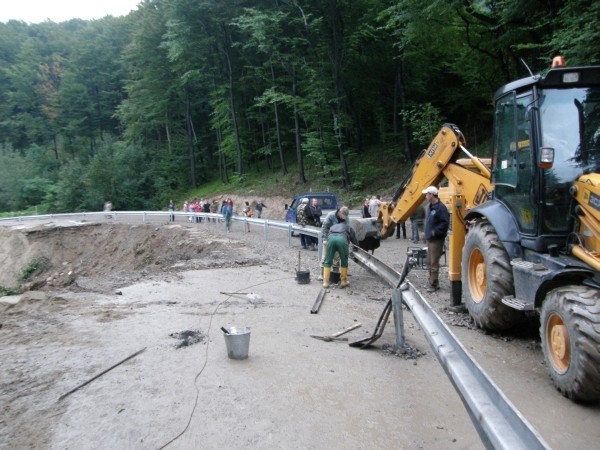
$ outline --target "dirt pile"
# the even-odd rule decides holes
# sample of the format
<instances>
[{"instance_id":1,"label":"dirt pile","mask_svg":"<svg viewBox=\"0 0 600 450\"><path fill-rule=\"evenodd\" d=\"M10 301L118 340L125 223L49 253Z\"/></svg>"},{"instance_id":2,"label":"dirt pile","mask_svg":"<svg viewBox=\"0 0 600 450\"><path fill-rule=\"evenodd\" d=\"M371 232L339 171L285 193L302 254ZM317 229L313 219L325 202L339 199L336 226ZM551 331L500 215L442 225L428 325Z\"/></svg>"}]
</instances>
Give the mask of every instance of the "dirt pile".
<instances>
[{"instance_id":1,"label":"dirt pile","mask_svg":"<svg viewBox=\"0 0 600 450\"><path fill-rule=\"evenodd\" d=\"M56 227L39 226L26 229L0 229L0 286L17 290L49 289L68 286L78 286L87 290L104 291L127 285L146 276L154 274L195 269L229 267L252 265L258 262L255 255L243 244L210 234L202 229L190 229L177 225L166 226L111 224L80 223ZM230 252L233 246L236 252Z\"/></svg>"}]
</instances>

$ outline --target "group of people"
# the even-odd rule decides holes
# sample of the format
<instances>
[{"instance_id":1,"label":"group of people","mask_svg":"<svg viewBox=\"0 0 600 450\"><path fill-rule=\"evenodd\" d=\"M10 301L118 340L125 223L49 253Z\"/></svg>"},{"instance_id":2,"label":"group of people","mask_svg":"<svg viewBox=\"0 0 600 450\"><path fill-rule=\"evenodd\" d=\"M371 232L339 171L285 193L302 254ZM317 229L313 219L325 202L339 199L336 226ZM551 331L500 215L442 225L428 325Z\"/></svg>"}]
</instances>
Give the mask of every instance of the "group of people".
<instances>
[{"instance_id":1,"label":"group of people","mask_svg":"<svg viewBox=\"0 0 600 450\"><path fill-rule=\"evenodd\" d=\"M410 217L411 225L411 233L412 231L411 239L414 244L420 242L419 231L423 231L426 213L426 208L424 204L421 204L418 208ZM378 209L381 204L381 195L377 195L370 198L367 197L364 202L361 209L361 214L363 218L373 218L377 219L379 213ZM405 222L399 222L396 227L396 239L407 238L406 226Z\"/></svg>"},{"instance_id":2,"label":"group of people","mask_svg":"<svg viewBox=\"0 0 600 450\"><path fill-rule=\"evenodd\" d=\"M203 199L194 199L189 201L185 201L182 207L182 211L185 212L198 213L202 212L207 213L217 213L218 209L218 204L216 200L211 201ZM195 222L202 222L202 217L198 216L188 216L188 221L193 222L195 217ZM172 200L171 200L168 207L169 211L175 211L175 206ZM174 214L170 214L170 220L172 221L176 220Z\"/></svg>"},{"instance_id":3,"label":"group of people","mask_svg":"<svg viewBox=\"0 0 600 450\"><path fill-rule=\"evenodd\" d=\"M302 198L296 210L297 223L303 226L321 227L323 243L322 273L323 287L327 289L330 285L331 268L339 262L341 287L348 287L348 264L350 243L358 245L357 238L349 222L349 209L345 205L331 212L321 222L322 212L317 199ZM426 208L422 204L410 218L412 229L412 239L414 243L419 242L419 229L424 225L424 236L428 248L429 286L426 292L436 292L439 288L439 261L444 251L445 240L449 229L449 214L445 205L440 201L438 189L434 186L430 186L422 191L429 204ZM212 202L202 201L185 202L183 208L184 212L217 212L217 203L214 199ZM363 204L363 217L377 217L381 197L377 195ZM219 212L223 215L228 233L231 228L231 220L233 213L233 201L229 197L222 202ZM253 208L246 200L242 213L245 217L261 217L262 210L267 207L262 201L257 202ZM306 249L317 250L317 238L300 232L301 248ZM168 206L171 220L174 221L175 205L171 199ZM401 225L397 224L397 234L398 238Z\"/></svg>"},{"instance_id":4,"label":"group of people","mask_svg":"<svg viewBox=\"0 0 600 450\"><path fill-rule=\"evenodd\" d=\"M296 222L303 227L308 225L317 227L321 227L321 222L322 210L318 203L318 199L314 198L310 200L306 197L302 198L296 210ZM306 234L300 233L301 248L311 250L317 250L318 238Z\"/></svg>"},{"instance_id":5,"label":"group of people","mask_svg":"<svg viewBox=\"0 0 600 450\"><path fill-rule=\"evenodd\" d=\"M368 196L365 200L362 207L361 214L363 218L378 218L378 209L381 202L381 195L377 195L370 198Z\"/></svg>"},{"instance_id":6,"label":"group of people","mask_svg":"<svg viewBox=\"0 0 600 450\"><path fill-rule=\"evenodd\" d=\"M185 201L182 206L182 211L188 213L213 213L211 214L222 213L228 233L231 229L231 218L234 212L233 203L232 199L228 197L219 204L216 199L211 201L204 199L193 199L189 201ZM256 201L253 208L247 200L241 213L246 217L253 217L255 214L257 218L261 217L263 209L267 207L262 201ZM176 207L174 201L170 200L167 207L169 214L169 222L175 222L175 213ZM202 222L202 216L191 215L187 218L191 222ZM248 227L247 231L250 231Z\"/></svg>"},{"instance_id":7,"label":"group of people","mask_svg":"<svg viewBox=\"0 0 600 450\"><path fill-rule=\"evenodd\" d=\"M419 241L419 228L424 223L424 235L428 250L427 255L428 261L429 275L427 292L431 293L439 290L439 260L444 252L445 240L449 231L450 218L447 208L439 199L439 192L436 186L429 186L421 192L426 196L428 206L421 205L410 218L412 227L412 239L415 244ZM349 224L347 207L343 207L326 216L322 227L324 258L322 262L323 272L323 288L329 287L331 270L335 253L339 254L341 270L341 286L345 287L349 284L347 280L349 247L350 242L358 246L355 234ZM381 202L380 196L372 198L374 206L371 211L371 201L363 205L363 218L368 214L376 217L378 207ZM396 230L400 230L399 223Z\"/></svg>"}]
</instances>

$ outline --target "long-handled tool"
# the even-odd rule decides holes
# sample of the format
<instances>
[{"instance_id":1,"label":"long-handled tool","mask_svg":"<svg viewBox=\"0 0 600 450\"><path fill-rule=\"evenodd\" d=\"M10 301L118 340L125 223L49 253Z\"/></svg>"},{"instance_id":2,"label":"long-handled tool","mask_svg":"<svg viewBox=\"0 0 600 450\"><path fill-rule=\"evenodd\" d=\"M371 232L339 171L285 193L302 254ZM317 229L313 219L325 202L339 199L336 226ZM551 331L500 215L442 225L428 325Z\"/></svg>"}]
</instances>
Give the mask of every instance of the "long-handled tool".
<instances>
[{"instance_id":1,"label":"long-handled tool","mask_svg":"<svg viewBox=\"0 0 600 450\"><path fill-rule=\"evenodd\" d=\"M382 313L380 316L374 331L370 337L353 342L349 344L352 347L360 347L362 350L367 348L381 337L392 310L392 301L391 297L386 304ZM397 284L397 289L401 286L409 272L411 267L411 260L412 254L409 253L405 262L401 276Z\"/></svg>"},{"instance_id":2,"label":"long-handled tool","mask_svg":"<svg viewBox=\"0 0 600 450\"><path fill-rule=\"evenodd\" d=\"M309 335L313 338L321 340L328 342L333 341L347 341L347 338L341 338L340 336L353 330L362 326L362 324L358 323L341 331L328 336L323 336Z\"/></svg>"}]
</instances>

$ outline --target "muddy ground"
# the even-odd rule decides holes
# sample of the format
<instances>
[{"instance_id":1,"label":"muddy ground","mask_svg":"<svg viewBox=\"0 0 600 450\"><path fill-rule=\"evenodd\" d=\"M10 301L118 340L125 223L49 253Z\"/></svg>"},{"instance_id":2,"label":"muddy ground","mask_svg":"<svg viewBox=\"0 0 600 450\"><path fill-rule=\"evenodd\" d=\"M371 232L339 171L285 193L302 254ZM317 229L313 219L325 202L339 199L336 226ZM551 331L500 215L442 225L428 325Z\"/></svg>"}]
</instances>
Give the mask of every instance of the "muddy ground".
<instances>
[{"instance_id":1,"label":"muddy ground","mask_svg":"<svg viewBox=\"0 0 600 450\"><path fill-rule=\"evenodd\" d=\"M112 449L203 448L483 448L463 406L410 313L405 314L408 354L394 354L395 333L392 320L374 349L362 351L349 347L346 342L324 342L310 336L332 334L357 323L363 326L347 334L350 341L370 335L391 291L351 261L349 289L333 287L329 290L317 315L309 313L320 291L317 252L300 251L297 237L289 248L287 236L253 227L247 234L238 222L228 234L221 224L192 224L180 217L175 224L130 225L109 223L55 222L51 224L8 224L0 229L0 286L30 289L22 294L0 298L0 448ZM597 448L600 437L600 405L581 406L566 400L554 389L544 367L535 321L526 329L504 335L490 335L474 328L468 315L446 312L450 290L443 272L442 290L426 297L476 359L553 448ZM241 361L228 359L221 326L247 326L251 328L249 359ZM400 271L409 240L385 240L374 254ZM311 283L299 285L295 278L299 255L301 267L311 271ZM426 271L414 269L408 277L418 289L426 286ZM85 382L141 350L139 354L76 390Z\"/></svg>"}]
</instances>

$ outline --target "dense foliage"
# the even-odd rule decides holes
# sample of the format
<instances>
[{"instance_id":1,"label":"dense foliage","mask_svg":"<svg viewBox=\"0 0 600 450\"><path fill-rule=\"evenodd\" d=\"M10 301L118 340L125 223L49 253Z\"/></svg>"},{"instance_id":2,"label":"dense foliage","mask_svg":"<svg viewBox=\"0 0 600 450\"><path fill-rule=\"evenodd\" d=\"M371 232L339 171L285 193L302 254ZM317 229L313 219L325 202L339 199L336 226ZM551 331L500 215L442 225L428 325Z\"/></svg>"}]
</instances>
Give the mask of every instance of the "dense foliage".
<instances>
[{"instance_id":1,"label":"dense foliage","mask_svg":"<svg viewBox=\"0 0 600 450\"><path fill-rule=\"evenodd\" d=\"M16 21L0 24L0 211L20 210L34 206L53 212L100 209L103 201L110 198L118 210L163 207L169 197L216 179L224 183L243 180L248 170L267 170L285 175L292 169L299 183L306 183L308 173L342 189L354 189L366 175L355 162L374 148L387 150L385 156L410 162L445 120L458 124L473 145L490 137L491 94L500 85L527 74L523 59L535 73L545 70L556 53L564 54L570 64L600 64L599 2L577 0L537 1L365 0L144 0L130 16L89 21L75 20L59 23L26 24Z\"/></svg>"}]
</instances>

